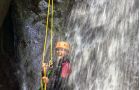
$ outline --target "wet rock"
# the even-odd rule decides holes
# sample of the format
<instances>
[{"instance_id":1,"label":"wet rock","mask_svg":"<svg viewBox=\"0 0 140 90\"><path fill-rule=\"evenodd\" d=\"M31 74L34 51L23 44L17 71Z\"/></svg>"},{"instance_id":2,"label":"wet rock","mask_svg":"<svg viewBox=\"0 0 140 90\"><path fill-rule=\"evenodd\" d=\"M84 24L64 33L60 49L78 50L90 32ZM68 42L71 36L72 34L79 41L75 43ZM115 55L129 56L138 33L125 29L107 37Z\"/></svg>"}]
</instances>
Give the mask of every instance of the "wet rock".
<instances>
[{"instance_id":1,"label":"wet rock","mask_svg":"<svg viewBox=\"0 0 140 90\"><path fill-rule=\"evenodd\" d=\"M9 9L10 4L11 0L1 0L0 3L0 14L1 12L0 17L1 17L0 20L0 28L1 26L2 25L5 18Z\"/></svg>"},{"instance_id":2,"label":"wet rock","mask_svg":"<svg viewBox=\"0 0 140 90\"><path fill-rule=\"evenodd\" d=\"M18 75L18 77L20 77L19 81L21 90L37 90L40 88L41 68L41 63L43 48L44 39L45 35L46 19L47 12L48 6L48 2L45 0L39 0L35 1L27 0L15 0L12 10L12 16L14 27L15 42L16 50L18 56L17 56L20 61L20 71ZM54 46L56 39L57 41L60 37L58 36L61 36L61 38L64 38L64 33L60 33L64 30L64 26L66 15L68 12L69 4L70 0L61 1L59 0L57 1L59 2L55 2L54 19L54 27L53 42L53 46ZM47 52L49 52L50 48L50 35L48 35L47 44ZM49 60L49 53L47 53L46 58L46 60ZM49 19L49 31L50 29L50 23L51 23ZM47 32L50 34L50 31Z\"/></svg>"}]
</instances>

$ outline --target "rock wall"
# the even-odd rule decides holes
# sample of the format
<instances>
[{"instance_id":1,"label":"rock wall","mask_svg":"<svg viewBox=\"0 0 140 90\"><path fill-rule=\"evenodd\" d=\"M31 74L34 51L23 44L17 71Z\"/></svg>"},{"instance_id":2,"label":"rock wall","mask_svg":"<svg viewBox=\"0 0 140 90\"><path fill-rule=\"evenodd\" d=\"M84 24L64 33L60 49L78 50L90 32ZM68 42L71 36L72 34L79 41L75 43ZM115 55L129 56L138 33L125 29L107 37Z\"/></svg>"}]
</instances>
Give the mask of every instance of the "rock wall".
<instances>
[{"instance_id":1,"label":"rock wall","mask_svg":"<svg viewBox=\"0 0 140 90\"><path fill-rule=\"evenodd\" d=\"M0 27L1 27L5 18L9 8L11 0L1 0L0 3L0 14L1 12L0 17L1 17L0 20Z\"/></svg>"},{"instance_id":2,"label":"rock wall","mask_svg":"<svg viewBox=\"0 0 140 90\"><path fill-rule=\"evenodd\" d=\"M15 0L12 7L12 14L14 34L15 37L14 40L16 48L16 52L17 58L20 63L20 66L18 75L17 75L19 79L21 90L38 90L40 87L41 67L41 60L43 48L44 39L45 33L46 17L48 5L48 1L44 0ZM64 39L65 33L64 35L65 24L66 18L70 9L71 1L69 0L55 0L54 5L55 3L54 18L54 26L53 43L53 47L54 45L56 40L60 39ZM48 35L47 46L47 50L46 61L49 60L49 51L50 39L50 35ZM50 20L49 22L49 29L50 27Z\"/></svg>"}]
</instances>

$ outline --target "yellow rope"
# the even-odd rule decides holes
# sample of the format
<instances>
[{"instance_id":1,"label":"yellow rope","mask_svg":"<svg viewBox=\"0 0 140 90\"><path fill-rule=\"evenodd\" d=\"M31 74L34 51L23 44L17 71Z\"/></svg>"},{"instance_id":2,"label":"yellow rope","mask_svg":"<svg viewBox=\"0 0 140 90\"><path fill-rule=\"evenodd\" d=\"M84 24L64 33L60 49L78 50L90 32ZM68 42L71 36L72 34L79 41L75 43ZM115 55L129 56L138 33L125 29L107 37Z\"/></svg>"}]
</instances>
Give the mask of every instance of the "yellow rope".
<instances>
[{"instance_id":1,"label":"yellow rope","mask_svg":"<svg viewBox=\"0 0 140 90\"><path fill-rule=\"evenodd\" d=\"M49 14L50 10L49 12L50 8L50 0L49 0L48 9L47 13L48 12L47 14L46 27L45 39L44 40L44 45L42 59L42 65L44 63L46 52L46 47L47 41L48 27L49 16L50 12ZM44 83L43 82L41 77L41 90L44 90L42 89L46 90L46 84ZM46 75L46 70L43 70L44 74L45 77ZM44 85L44 89L43 87Z\"/></svg>"},{"instance_id":2,"label":"yellow rope","mask_svg":"<svg viewBox=\"0 0 140 90\"><path fill-rule=\"evenodd\" d=\"M52 42L53 32L53 23L54 9L53 11L54 7L54 3L53 0L52 0L51 4L52 2L52 9L51 22L51 33L50 31L51 35L51 36L50 40L51 38L50 43L50 58L49 65L52 65L53 63L53 50L52 46L54 46L52 44L53 40ZM45 60L46 50L47 39L48 29L48 24L49 18L50 12L49 14L50 10L49 12L50 6L50 0L49 0L48 9L47 17L46 26L46 31L44 43L43 53L42 58L42 64L43 64ZM42 82L42 78L41 80L41 90L46 90L46 84ZM46 69L44 69L43 71L44 73L45 78L46 76Z\"/></svg>"},{"instance_id":3,"label":"yellow rope","mask_svg":"<svg viewBox=\"0 0 140 90\"><path fill-rule=\"evenodd\" d=\"M51 45L50 54L51 59L50 60L50 64L53 64L53 51L52 53L53 50L52 45L53 47L52 43L53 31L53 23L54 11L53 12L54 8L54 5L53 0L52 1L52 14L51 18L52 16L51 21L51 33L50 31L51 35L50 45L51 43L50 47Z\"/></svg>"},{"instance_id":4,"label":"yellow rope","mask_svg":"<svg viewBox=\"0 0 140 90\"><path fill-rule=\"evenodd\" d=\"M44 63L44 61L46 53L46 48L47 36L48 32L47 34L48 30L48 26L49 16L50 12L49 14L50 10L49 12L50 4L50 0L49 0L48 11L46 24L46 31L45 35L44 46L42 59L42 63Z\"/></svg>"}]
</instances>

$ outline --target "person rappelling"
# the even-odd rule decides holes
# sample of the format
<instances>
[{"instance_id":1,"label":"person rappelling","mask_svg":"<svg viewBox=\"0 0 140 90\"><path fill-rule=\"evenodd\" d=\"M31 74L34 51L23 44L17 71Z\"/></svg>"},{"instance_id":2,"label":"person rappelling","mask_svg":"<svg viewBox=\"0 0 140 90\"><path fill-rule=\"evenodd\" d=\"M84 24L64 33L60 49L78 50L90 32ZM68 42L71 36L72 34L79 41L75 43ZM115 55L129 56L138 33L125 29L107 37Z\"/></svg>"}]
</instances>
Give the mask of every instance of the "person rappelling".
<instances>
[{"instance_id":1,"label":"person rappelling","mask_svg":"<svg viewBox=\"0 0 140 90\"><path fill-rule=\"evenodd\" d=\"M39 89L44 90L66 90L66 85L63 83L67 82L69 76L71 72L71 66L70 61L68 57L70 53L70 45L69 43L64 41L60 41L56 43L55 52L56 52L57 60L53 60L53 47L52 43L53 31L54 28L53 27L54 8L54 0L48 0L48 9L46 23L46 32L44 40L44 46L42 56L42 71L41 88ZM48 29L49 19L49 15L51 18L51 22L50 25L51 23L50 34L50 61L48 63L44 63L46 54L47 38L49 27ZM51 7L51 17L50 15L50 5Z\"/></svg>"},{"instance_id":2,"label":"person rappelling","mask_svg":"<svg viewBox=\"0 0 140 90\"><path fill-rule=\"evenodd\" d=\"M48 90L66 90L65 87L66 89L66 85L63 85L66 83L71 72L71 65L70 61L68 57L69 57L70 47L69 43L62 41L58 42L56 44L56 52L57 60L52 63L50 61L47 65L47 63L43 63L42 68L42 79L43 81L46 85ZM44 76L44 68L46 71L46 76ZM51 63L51 65L48 64Z\"/></svg>"}]
</instances>

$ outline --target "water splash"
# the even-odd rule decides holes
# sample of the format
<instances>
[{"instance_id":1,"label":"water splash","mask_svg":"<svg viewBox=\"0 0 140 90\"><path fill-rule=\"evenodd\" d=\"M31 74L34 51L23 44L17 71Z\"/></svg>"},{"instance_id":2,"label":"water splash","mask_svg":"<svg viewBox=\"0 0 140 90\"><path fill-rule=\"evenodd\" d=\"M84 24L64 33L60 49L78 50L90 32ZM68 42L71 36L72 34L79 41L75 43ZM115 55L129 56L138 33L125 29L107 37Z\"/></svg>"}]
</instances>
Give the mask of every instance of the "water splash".
<instances>
[{"instance_id":1,"label":"water splash","mask_svg":"<svg viewBox=\"0 0 140 90\"><path fill-rule=\"evenodd\" d=\"M138 88L138 43L138 11L138 0L76 0L70 15L68 24L67 28L69 29L66 35L68 40L72 45L72 62L73 66L72 69L73 71L71 75L69 80L69 84L73 86L74 90L137 90Z\"/></svg>"}]
</instances>

